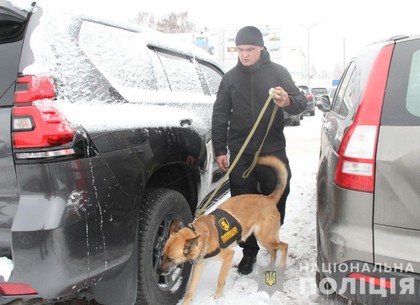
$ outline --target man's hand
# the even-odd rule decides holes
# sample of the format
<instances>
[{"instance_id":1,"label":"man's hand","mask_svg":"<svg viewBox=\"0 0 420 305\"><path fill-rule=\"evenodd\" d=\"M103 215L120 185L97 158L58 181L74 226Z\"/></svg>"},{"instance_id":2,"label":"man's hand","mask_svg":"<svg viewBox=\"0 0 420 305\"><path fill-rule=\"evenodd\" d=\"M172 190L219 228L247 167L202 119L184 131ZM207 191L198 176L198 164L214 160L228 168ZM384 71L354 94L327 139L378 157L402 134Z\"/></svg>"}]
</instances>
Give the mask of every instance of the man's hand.
<instances>
[{"instance_id":1,"label":"man's hand","mask_svg":"<svg viewBox=\"0 0 420 305\"><path fill-rule=\"evenodd\" d=\"M222 155L217 157L216 156L216 161L220 169L224 172L226 172L229 165L228 156L226 155Z\"/></svg>"},{"instance_id":2,"label":"man's hand","mask_svg":"<svg viewBox=\"0 0 420 305\"><path fill-rule=\"evenodd\" d=\"M291 104L288 94L283 88L279 87L275 87L273 92L275 93L273 97L273 99L276 105L281 108L290 106Z\"/></svg>"}]
</instances>

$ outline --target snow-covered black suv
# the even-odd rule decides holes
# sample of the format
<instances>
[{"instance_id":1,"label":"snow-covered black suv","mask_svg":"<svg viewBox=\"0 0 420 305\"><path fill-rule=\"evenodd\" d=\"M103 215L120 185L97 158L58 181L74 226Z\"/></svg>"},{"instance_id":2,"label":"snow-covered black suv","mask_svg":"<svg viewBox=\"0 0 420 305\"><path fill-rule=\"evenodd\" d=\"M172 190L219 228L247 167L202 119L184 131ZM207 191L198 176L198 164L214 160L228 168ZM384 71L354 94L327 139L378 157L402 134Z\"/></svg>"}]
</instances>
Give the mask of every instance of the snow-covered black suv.
<instances>
[{"instance_id":1,"label":"snow-covered black suv","mask_svg":"<svg viewBox=\"0 0 420 305\"><path fill-rule=\"evenodd\" d=\"M112 305L151 304L175 304L183 294L192 267L187 263L165 277L156 272L160 263L162 246L167 238L171 222L178 218L184 223L191 221L195 211L204 203L222 175L214 161L210 130L210 118L216 91L223 73L204 51L183 46L171 41L169 36L93 16L87 12L76 14L70 2L52 1L42 6L35 4L17 8L11 2L0 0L0 257L10 262L11 268L0 275L0 305L16 299L40 298L46 300L65 299L82 292L92 296L100 303Z\"/></svg>"}]
</instances>

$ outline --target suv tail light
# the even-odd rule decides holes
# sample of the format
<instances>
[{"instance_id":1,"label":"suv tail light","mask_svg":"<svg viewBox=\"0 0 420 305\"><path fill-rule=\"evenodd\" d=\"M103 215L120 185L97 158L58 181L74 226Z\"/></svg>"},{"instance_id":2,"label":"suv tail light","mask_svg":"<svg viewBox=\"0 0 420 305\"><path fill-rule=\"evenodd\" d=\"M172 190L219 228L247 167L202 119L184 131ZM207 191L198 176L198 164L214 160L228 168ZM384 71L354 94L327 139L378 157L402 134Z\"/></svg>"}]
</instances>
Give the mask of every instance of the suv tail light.
<instances>
[{"instance_id":1,"label":"suv tail light","mask_svg":"<svg viewBox=\"0 0 420 305\"><path fill-rule=\"evenodd\" d=\"M1 283L0 286L0 294L4 296L8 296L27 295L35 295L38 293L30 286L25 284L9 283Z\"/></svg>"},{"instance_id":2,"label":"suv tail light","mask_svg":"<svg viewBox=\"0 0 420 305\"><path fill-rule=\"evenodd\" d=\"M52 100L55 98L54 84L52 78L41 76L24 76L17 79L17 83L15 97L15 103L13 109L12 121L13 141L14 148L49 148L66 144L72 142L74 135L74 130L59 111Z\"/></svg>"},{"instance_id":3,"label":"suv tail light","mask_svg":"<svg viewBox=\"0 0 420 305\"><path fill-rule=\"evenodd\" d=\"M383 102L386 87L386 83L393 49L393 45L389 45L381 50L373 66L358 109L353 122L345 134L338 152L338 161L335 174L335 183L341 187L358 191L373 192L374 188L375 167L376 157L376 147L378 135Z\"/></svg>"}]
</instances>

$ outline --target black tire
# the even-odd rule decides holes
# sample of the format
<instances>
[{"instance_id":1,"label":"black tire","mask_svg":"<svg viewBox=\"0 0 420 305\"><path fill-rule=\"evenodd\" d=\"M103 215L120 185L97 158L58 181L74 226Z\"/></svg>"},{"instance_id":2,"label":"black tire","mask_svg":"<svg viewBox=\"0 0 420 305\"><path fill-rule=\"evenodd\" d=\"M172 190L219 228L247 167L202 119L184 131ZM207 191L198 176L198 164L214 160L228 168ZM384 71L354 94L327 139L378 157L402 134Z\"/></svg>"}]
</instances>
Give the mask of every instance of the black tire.
<instances>
[{"instance_id":1,"label":"black tire","mask_svg":"<svg viewBox=\"0 0 420 305\"><path fill-rule=\"evenodd\" d=\"M170 226L175 219L179 219L184 226L192 221L192 213L186 200L180 193L173 190L165 189L154 189L146 191L140 210L138 234L138 288L136 305L152 305L163 304L167 305L176 304L183 295L191 272L191 264L187 263L178 267L169 276L162 276L157 272L161 259L163 248L169 236Z\"/></svg>"}]
</instances>

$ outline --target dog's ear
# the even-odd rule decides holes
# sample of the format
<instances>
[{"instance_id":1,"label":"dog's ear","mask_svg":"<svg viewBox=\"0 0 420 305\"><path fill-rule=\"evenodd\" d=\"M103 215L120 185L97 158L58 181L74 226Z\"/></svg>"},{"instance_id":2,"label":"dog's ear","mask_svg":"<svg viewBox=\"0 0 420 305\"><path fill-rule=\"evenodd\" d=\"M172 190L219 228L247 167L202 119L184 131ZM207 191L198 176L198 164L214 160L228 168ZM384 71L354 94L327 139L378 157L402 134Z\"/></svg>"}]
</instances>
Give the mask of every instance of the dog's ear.
<instances>
[{"instance_id":1,"label":"dog's ear","mask_svg":"<svg viewBox=\"0 0 420 305\"><path fill-rule=\"evenodd\" d=\"M170 234L174 233L180 230L181 228L181 221L178 219L174 219L171 224L170 227Z\"/></svg>"},{"instance_id":2,"label":"dog's ear","mask_svg":"<svg viewBox=\"0 0 420 305\"><path fill-rule=\"evenodd\" d=\"M184 255L188 257L191 252L195 246L196 247L198 244L198 240L200 236L194 237L196 238L186 240L186 242L183 253L184 253Z\"/></svg>"}]
</instances>

